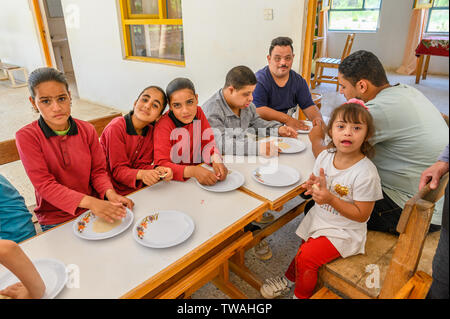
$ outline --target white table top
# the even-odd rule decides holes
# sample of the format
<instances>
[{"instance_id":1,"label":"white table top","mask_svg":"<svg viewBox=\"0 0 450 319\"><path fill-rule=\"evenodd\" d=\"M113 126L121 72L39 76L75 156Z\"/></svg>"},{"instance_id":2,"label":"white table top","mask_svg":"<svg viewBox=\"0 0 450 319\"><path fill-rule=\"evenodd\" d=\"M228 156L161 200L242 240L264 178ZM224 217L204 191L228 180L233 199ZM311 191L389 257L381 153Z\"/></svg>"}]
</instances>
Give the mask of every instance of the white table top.
<instances>
[{"instance_id":1,"label":"white table top","mask_svg":"<svg viewBox=\"0 0 450 319\"><path fill-rule=\"evenodd\" d=\"M124 232L115 237L98 241L93 241L81 239L75 236L72 229L72 221L24 242L20 245L30 259L52 258L62 261L66 266L72 264L77 266L79 270L79 288L65 288L56 298L119 298L145 281L151 278L184 256L220 237L220 233L242 219L247 217L266 204L238 190L225 193L215 193L200 189L192 179L185 182L162 182L137 192L128 196L135 202L133 224ZM137 220L157 210L167 209L183 211L191 216L195 224L195 231L188 240L176 246L162 249L154 249L145 247L137 243L132 236L132 228ZM0 276L7 270L0 265Z\"/></svg>"},{"instance_id":2,"label":"white table top","mask_svg":"<svg viewBox=\"0 0 450 319\"><path fill-rule=\"evenodd\" d=\"M282 153L277 157L272 159L283 165L289 166L296 169L300 174L300 181L290 186L282 187L273 187L264 185L256 181L252 177L252 173L257 167L268 163L268 160L260 156L225 156L224 161L227 168L241 172L245 176L245 181L243 188L247 189L271 202L274 202L290 191L296 188L308 179L313 170L315 158L312 152L311 144L307 134L299 134L297 138L306 144L306 149L299 153L290 154Z\"/></svg>"}]
</instances>

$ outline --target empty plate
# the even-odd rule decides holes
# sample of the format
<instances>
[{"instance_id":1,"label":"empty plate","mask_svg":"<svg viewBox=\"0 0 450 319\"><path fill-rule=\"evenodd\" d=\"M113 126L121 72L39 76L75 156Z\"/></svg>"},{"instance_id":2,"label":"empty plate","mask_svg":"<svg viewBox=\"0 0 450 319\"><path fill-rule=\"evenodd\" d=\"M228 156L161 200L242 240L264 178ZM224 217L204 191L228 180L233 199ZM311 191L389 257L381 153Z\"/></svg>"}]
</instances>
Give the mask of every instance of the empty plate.
<instances>
[{"instance_id":1,"label":"empty plate","mask_svg":"<svg viewBox=\"0 0 450 319\"><path fill-rule=\"evenodd\" d=\"M244 176L240 173L240 172L232 170L234 171L229 172L225 180L223 181L218 181L215 185L209 186L200 184L196 179L197 184L202 188L209 191L216 192L226 192L234 190L240 187L244 184L245 180Z\"/></svg>"},{"instance_id":2,"label":"empty plate","mask_svg":"<svg viewBox=\"0 0 450 319\"><path fill-rule=\"evenodd\" d=\"M300 179L300 175L298 171L291 167L279 164L279 165L264 166L260 166L252 172L252 177L257 181L262 184L269 186L274 186L279 187L288 186L297 183Z\"/></svg>"},{"instance_id":3,"label":"empty plate","mask_svg":"<svg viewBox=\"0 0 450 319\"><path fill-rule=\"evenodd\" d=\"M39 260L32 261L37 270L45 284L46 288L45 292L42 299L52 299L56 297L61 291L64 287L67 281L68 276L67 276L65 264L55 259L37 259ZM6 271L8 272L0 277L0 290L1 290L20 281L11 271Z\"/></svg>"},{"instance_id":4,"label":"empty plate","mask_svg":"<svg viewBox=\"0 0 450 319\"><path fill-rule=\"evenodd\" d=\"M141 245L152 248L165 248L177 245L183 242L189 238L193 232L195 228L194 222L190 216L182 212L173 210L166 210L164 211L158 211L138 220L133 228L133 238Z\"/></svg>"}]
</instances>

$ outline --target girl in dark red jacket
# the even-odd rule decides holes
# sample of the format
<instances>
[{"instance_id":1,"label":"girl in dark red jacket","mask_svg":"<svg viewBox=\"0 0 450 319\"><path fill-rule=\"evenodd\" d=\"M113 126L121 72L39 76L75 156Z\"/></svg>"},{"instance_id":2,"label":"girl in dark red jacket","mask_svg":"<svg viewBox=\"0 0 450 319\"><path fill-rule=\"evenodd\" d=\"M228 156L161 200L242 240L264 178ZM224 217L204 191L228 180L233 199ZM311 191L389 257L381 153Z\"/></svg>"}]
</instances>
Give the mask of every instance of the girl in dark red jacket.
<instances>
[{"instance_id":1,"label":"girl in dark red jacket","mask_svg":"<svg viewBox=\"0 0 450 319\"><path fill-rule=\"evenodd\" d=\"M153 160L153 144L154 124L160 117L167 103L166 96L163 90L156 86L150 86L143 90L138 97L134 104L133 110L124 116L113 119L106 127L101 135L100 142L105 153L109 170L111 174L114 187L119 194L124 195L128 194L146 185L152 185L163 179L168 182L173 177L171 168L161 166L155 167Z\"/></svg>"},{"instance_id":2,"label":"girl in dark red jacket","mask_svg":"<svg viewBox=\"0 0 450 319\"><path fill-rule=\"evenodd\" d=\"M168 99L170 110L163 115L156 125L154 139L154 150L155 164L170 167L173 172L173 180L183 181L191 177L196 178L201 184L208 185L212 185L226 178L228 171L222 161L214 140L214 134L202 110L198 105L198 96L195 92L194 84L188 79L184 78L177 78L169 83L166 90L166 94ZM212 164L213 172L199 165L202 163Z\"/></svg>"},{"instance_id":3,"label":"girl in dark red jacket","mask_svg":"<svg viewBox=\"0 0 450 319\"><path fill-rule=\"evenodd\" d=\"M35 189L36 201L35 213L41 226L44 231L79 215L89 208L97 216L110 222L125 217L126 213L124 205L132 209L133 201L116 193L107 172L105 157L98 139L96 131L92 124L71 117L71 95L68 88L68 84L63 74L56 69L48 68L40 68L30 74L28 84L31 96L30 101L34 109L40 113L40 118L16 132L16 142L20 157L27 174Z\"/></svg>"}]
</instances>

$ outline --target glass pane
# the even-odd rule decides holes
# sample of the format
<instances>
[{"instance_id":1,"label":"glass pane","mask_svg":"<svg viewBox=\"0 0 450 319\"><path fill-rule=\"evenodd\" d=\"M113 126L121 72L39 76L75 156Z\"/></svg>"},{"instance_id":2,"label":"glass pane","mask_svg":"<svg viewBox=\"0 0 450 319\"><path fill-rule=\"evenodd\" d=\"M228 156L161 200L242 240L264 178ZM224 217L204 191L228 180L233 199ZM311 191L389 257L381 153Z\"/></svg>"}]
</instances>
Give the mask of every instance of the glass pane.
<instances>
[{"instance_id":1,"label":"glass pane","mask_svg":"<svg viewBox=\"0 0 450 319\"><path fill-rule=\"evenodd\" d=\"M332 5L332 9L360 9L362 8L363 0L333 0Z\"/></svg>"},{"instance_id":2,"label":"glass pane","mask_svg":"<svg viewBox=\"0 0 450 319\"><path fill-rule=\"evenodd\" d=\"M365 8L367 9L371 9L376 8L374 9L379 9L381 5L381 0L366 0L365 3Z\"/></svg>"},{"instance_id":3,"label":"glass pane","mask_svg":"<svg viewBox=\"0 0 450 319\"><path fill-rule=\"evenodd\" d=\"M129 0L130 2L131 13L134 14L154 14L158 15L159 12L158 7L158 0Z\"/></svg>"},{"instance_id":4,"label":"glass pane","mask_svg":"<svg viewBox=\"0 0 450 319\"><path fill-rule=\"evenodd\" d=\"M449 11L447 10L440 10L434 9L436 10L431 10L431 13L429 19L429 23L428 27L427 32L444 32L448 33L449 31Z\"/></svg>"},{"instance_id":5,"label":"glass pane","mask_svg":"<svg viewBox=\"0 0 450 319\"><path fill-rule=\"evenodd\" d=\"M376 10L370 11L344 11L342 12L330 11L329 26L329 30L349 30L372 31L377 31L379 12L380 11Z\"/></svg>"},{"instance_id":6,"label":"glass pane","mask_svg":"<svg viewBox=\"0 0 450 319\"><path fill-rule=\"evenodd\" d=\"M183 29L183 25L131 25L130 28L132 48L132 56L140 56L180 61L184 61Z\"/></svg>"},{"instance_id":7,"label":"glass pane","mask_svg":"<svg viewBox=\"0 0 450 319\"><path fill-rule=\"evenodd\" d=\"M182 18L181 5L181 0L167 0L167 18L172 19L180 19Z\"/></svg>"},{"instance_id":8,"label":"glass pane","mask_svg":"<svg viewBox=\"0 0 450 319\"><path fill-rule=\"evenodd\" d=\"M448 7L449 5L449 0L435 0L433 3L433 7Z\"/></svg>"}]
</instances>

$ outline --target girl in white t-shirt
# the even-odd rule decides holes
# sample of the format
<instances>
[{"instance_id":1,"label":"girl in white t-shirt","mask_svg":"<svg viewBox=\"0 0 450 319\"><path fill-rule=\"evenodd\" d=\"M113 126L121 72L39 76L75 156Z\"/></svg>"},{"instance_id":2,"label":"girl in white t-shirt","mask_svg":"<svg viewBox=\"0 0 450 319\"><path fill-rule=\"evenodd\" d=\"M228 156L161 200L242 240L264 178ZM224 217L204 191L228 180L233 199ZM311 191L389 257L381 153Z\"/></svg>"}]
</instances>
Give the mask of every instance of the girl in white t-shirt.
<instances>
[{"instance_id":1,"label":"girl in white t-shirt","mask_svg":"<svg viewBox=\"0 0 450 319\"><path fill-rule=\"evenodd\" d=\"M374 127L371 115L360 100L352 100L335 109L332 114L327 129L328 134L331 138L331 142L317 157L313 171L309 179L305 184L307 190L306 194L311 194L315 204L304 218L295 233L304 240L285 274L285 278L269 279L261 288L261 294L266 298L273 298L288 290L288 287L295 283L294 297L303 299L308 298L312 295L317 281L317 274L319 267L339 257L344 257L364 253L367 229L366 223L370 216L376 200L383 199L380 180L376 167L368 158L373 155L373 148L368 141L374 133Z\"/></svg>"}]
</instances>

